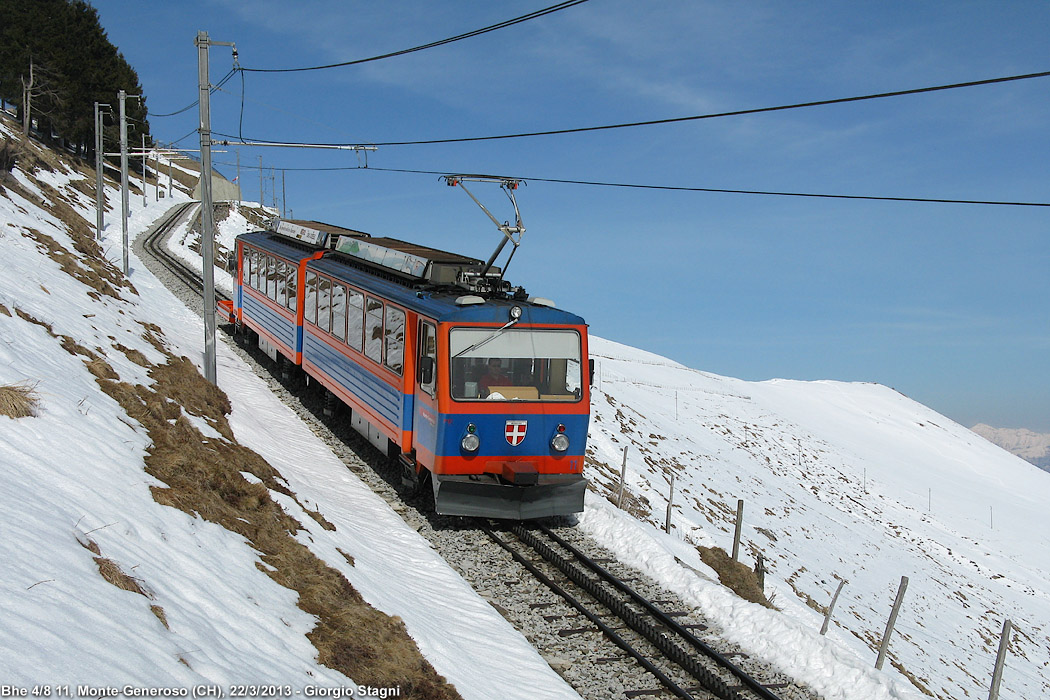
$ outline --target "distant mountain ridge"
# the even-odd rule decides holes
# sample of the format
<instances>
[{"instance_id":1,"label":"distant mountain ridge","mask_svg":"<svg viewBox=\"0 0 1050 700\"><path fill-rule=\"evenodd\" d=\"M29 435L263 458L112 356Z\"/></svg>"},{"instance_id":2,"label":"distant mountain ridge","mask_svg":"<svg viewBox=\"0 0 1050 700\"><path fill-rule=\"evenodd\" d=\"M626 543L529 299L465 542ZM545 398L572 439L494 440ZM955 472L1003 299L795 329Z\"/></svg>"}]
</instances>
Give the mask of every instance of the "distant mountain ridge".
<instances>
[{"instance_id":1,"label":"distant mountain ridge","mask_svg":"<svg viewBox=\"0 0 1050 700\"><path fill-rule=\"evenodd\" d=\"M970 429L984 438L1023 459L1045 470L1050 471L1050 434L1038 433L1025 429L995 428L985 424L977 424Z\"/></svg>"}]
</instances>

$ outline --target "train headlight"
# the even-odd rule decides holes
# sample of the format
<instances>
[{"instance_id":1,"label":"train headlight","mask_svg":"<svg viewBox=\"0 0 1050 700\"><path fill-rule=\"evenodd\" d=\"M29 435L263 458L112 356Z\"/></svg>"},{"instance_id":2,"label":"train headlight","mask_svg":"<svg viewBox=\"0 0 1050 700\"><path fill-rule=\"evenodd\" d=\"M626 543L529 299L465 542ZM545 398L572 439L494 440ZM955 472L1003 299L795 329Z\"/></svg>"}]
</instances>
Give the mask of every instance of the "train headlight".
<instances>
[{"instance_id":1,"label":"train headlight","mask_svg":"<svg viewBox=\"0 0 1050 700\"><path fill-rule=\"evenodd\" d=\"M476 426L472 423L467 425L467 434L461 439L461 447L464 451L471 452L476 452L480 446L480 439L476 433Z\"/></svg>"},{"instance_id":2,"label":"train headlight","mask_svg":"<svg viewBox=\"0 0 1050 700\"><path fill-rule=\"evenodd\" d=\"M551 440L551 446L555 451L564 452L569 448L569 437L563 433L565 432L557 432Z\"/></svg>"},{"instance_id":3,"label":"train headlight","mask_svg":"<svg viewBox=\"0 0 1050 700\"><path fill-rule=\"evenodd\" d=\"M510 310L510 317L514 322L520 319L522 315L522 307L514 305Z\"/></svg>"}]
</instances>

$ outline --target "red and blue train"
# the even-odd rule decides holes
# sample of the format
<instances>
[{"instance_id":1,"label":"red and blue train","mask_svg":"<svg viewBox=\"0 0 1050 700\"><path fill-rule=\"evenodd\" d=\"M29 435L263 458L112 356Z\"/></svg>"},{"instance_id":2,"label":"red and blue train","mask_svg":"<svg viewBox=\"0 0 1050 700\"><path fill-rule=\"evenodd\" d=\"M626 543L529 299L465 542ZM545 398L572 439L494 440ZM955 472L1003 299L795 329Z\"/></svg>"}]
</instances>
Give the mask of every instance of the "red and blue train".
<instances>
[{"instance_id":1,"label":"red and blue train","mask_svg":"<svg viewBox=\"0 0 1050 700\"><path fill-rule=\"evenodd\" d=\"M589 415L590 370L585 320L504 281L499 269L473 258L316 222L275 219L266 230L237 236L234 298L220 309L239 332L250 332L273 359L294 364L349 408L351 426L401 465L403 482L412 488L432 487L436 513L511 519L525 519L582 512L586 482L583 473Z\"/></svg>"}]
</instances>

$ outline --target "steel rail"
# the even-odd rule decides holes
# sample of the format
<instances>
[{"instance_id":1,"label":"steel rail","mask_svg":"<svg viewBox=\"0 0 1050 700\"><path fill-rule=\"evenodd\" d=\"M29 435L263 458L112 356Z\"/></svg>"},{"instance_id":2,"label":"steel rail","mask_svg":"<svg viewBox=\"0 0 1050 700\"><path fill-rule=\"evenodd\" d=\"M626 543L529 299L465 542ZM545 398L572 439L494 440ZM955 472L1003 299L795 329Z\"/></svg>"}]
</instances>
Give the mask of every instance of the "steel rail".
<instances>
[{"instance_id":1,"label":"steel rail","mask_svg":"<svg viewBox=\"0 0 1050 700\"><path fill-rule=\"evenodd\" d=\"M531 547L595 599L615 614L636 632L657 648L667 658L682 668L701 684L702 688L724 700L742 700L740 695L709 669L700 664L698 660L661 631L648 619L629 607L626 602L614 595L611 591L538 538L534 532L519 524L509 528L518 538Z\"/></svg>"},{"instance_id":2,"label":"steel rail","mask_svg":"<svg viewBox=\"0 0 1050 700\"><path fill-rule=\"evenodd\" d=\"M479 525L480 529L496 543L510 554L512 558L524 567L538 580L562 598L573 608L582 614L600 630L611 641L626 652L655 677L669 690L682 700L696 700L689 692L678 685L613 629L587 608L563 587L551 579L498 536L491 528L485 525Z\"/></svg>"},{"instance_id":3,"label":"steel rail","mask_svg":"<svg viewBox=\"0 0 1050 700\"><path fill-rule=\"evenodd\" d=\"M664 625L706 656L710 658L739 680L745 686L764 700L780 700L776 695L717 651L698 638L651 602L636 592L599 564L545 526L541 524L538 529L576 557L578 561L644 608Z\"/></svg>"}]
</instances>

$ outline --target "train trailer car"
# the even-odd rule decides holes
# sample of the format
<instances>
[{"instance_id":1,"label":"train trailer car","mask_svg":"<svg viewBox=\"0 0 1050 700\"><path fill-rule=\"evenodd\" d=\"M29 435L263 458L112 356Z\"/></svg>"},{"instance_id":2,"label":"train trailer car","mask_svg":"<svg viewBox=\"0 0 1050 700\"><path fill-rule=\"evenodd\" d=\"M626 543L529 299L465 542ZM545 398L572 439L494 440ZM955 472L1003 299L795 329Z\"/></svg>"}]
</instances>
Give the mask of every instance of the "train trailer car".
<instances>
[{"instance_id":1,"label":"train trailer car","mask_svg":"<svg viewBox=\"0 0 1050 700\"><path fill-rule=\"evenodd\" d=\"M331 226L314 240L287 238L292 222L274 222L272 231L238 236L238 288L232 312L238 323L256 332L262 348L295 364L350 408L350 424L382 451L399 460L406 486L431 486L438 514L523 519L582 512L586 481L582 475L589 415L589 364L587 358L587 328L583 319L502 281L499 270L476 259L349 230L337 239ZM313 222L293 222L298 229L323 228ZM272 269L278 282L260 281Z\"/></svg>"}]
</instances>

